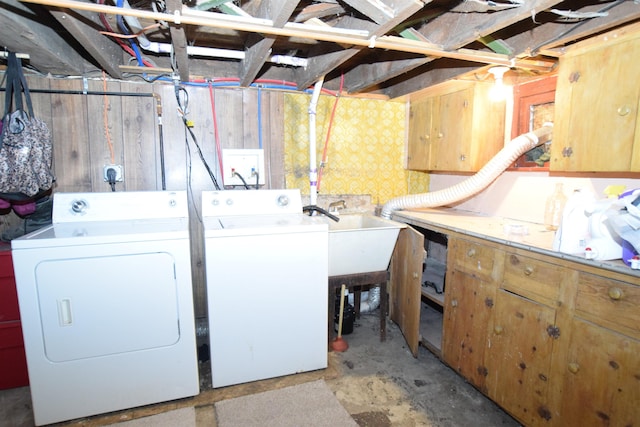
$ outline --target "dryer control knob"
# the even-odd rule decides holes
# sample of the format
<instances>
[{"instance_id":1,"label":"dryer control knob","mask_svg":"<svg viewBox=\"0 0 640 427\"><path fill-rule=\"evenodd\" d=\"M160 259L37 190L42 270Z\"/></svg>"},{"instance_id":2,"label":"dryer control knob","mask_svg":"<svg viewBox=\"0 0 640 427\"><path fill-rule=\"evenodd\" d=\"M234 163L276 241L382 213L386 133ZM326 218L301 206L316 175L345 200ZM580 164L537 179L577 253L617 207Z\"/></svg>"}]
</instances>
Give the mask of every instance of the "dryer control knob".
<instances>
[{"instance_id":1,"label":"dryer control knob","mask_svg":"<svg viewBox=\"0 0 640 427\"><path fill-rule=\"evenodd\" d=\"M289 203L289 197L285 195L280 195L277 200L278 207L279 206L287 206Z\"/></svg>"},{"instance_id":2,"label":"dryer control knob","mask_svg":"<svg viewBox=\"0 0 640 427\"><path fill-rule=\"evenodd\" d=\"M78 214L84 213L84 212L88 206L87 202L84 200L73 200L71 206L71 210L75 213L80 213Z\"/></svg>"}]
</instances>

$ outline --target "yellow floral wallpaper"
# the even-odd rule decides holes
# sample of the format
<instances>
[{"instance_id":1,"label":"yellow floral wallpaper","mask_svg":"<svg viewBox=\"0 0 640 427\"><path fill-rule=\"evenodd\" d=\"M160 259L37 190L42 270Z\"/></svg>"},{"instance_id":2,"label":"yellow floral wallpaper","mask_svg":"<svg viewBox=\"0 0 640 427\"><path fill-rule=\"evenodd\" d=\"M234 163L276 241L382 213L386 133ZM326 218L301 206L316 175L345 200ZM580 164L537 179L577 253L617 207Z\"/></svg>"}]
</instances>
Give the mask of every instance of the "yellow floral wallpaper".
<instances>
[{"instance_id":1,"label":"yellow floral wallpaper","mask_svg":"<svg viewBox=\"0 0 640 427\"><path fill-rule=\"evenodd\" d=\"M321 95L316 110L316 132L317 166L320 174L318 195L370 194L373 203L383 204L394 197L427 191L429 179L428 174L404 170L406 112L404 103L379 100L343 97L339 99L328 142L326 162L320 173L320 165L323 155L331 114L336 98L328 95ZM285 94L285 171L287 188L299 188L303 194L309 195L309 104L312 96L305 94Z\"/></svg>"}]
</instances>

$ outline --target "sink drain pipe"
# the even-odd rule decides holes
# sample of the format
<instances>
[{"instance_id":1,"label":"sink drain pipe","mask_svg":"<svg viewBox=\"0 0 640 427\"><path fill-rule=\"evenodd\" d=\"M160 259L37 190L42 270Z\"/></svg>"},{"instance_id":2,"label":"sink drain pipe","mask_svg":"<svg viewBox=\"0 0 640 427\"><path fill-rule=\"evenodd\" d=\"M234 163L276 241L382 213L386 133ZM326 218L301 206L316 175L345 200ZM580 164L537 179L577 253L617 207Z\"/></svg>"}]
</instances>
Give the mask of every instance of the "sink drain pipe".
<instances>
[{"instance_id":1,"label":"sink drain pipe","mask_svg":"<svg viewBox=\"0 0 640 427\"><path fill-rule=\"evenodd\" d=\"M310 192L310 206L316 206L317 202L317 181L318 177L316 143L316 113L318 101L324 80L324 76L322 76L315 84L308 110L309 118L309 170Z\"/></svg>"},{"instance_id":2,"label":"sink drain pipe","mask_svg":"<svg viewBox=\"0 0 640 427\"><path fill-rule=\"evenodd\" d=\"M381 216L390 220L393 212L410 208L429 208L443 206L463 200L476 194L486 188L520 156L535 147L551 140L552 132L552 123L545 123L541 128L521 135L511 141L479 171L474 175L463 181L451 187L433 192L402 196L393 199L387 202L382 208Z\"/></svg>"}]
</instances>

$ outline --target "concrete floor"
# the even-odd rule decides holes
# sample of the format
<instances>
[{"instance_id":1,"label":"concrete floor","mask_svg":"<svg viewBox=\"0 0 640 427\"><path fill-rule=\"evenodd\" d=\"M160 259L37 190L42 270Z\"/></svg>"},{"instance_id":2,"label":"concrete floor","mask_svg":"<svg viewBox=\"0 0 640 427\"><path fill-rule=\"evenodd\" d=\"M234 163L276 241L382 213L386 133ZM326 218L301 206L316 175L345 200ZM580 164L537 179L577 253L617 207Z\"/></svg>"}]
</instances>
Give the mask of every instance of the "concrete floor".
<instances>
[{"instance_id":1,"label":"concrete floor","mask_svg":"<svg viewBox=\"0 0 640 427\"><path fill-rule=\"evenodd\" d=\"M360 426L375 427L397 426L402 427L424 426L445 427L472 426L476 427L519 426L517 422L441 362L425 348L421 347L418 358L414 358L408 350L401 332L391 321L387 322L387 340L381 344L379 340L379 323L378 312L374 311L356 320L353 333L343 336L349 345L348 350L342 353L329 352L329 367L323 370L212 390L207 372L207 364L201 364L202 392L196 397L92 417L59 424L59 426L101 426L147 416L187 406L195 406L197 426L216 427L213 403L220 400L320 379L324 379L342 404ZM0 426L20 427L33 425L28 387L0 391ZM291 337L291 345L295 345L295 337Z\"/></svg>"}]
</instances>

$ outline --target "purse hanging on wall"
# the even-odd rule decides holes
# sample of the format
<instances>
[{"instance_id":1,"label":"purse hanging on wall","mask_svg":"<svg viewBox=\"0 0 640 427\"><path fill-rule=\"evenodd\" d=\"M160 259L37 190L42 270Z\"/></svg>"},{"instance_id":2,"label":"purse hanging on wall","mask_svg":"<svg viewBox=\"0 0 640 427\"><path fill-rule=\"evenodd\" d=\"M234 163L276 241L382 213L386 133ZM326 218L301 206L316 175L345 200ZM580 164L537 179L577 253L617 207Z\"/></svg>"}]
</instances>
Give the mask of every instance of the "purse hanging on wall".
<instances>
[{"instance_id":1,"label":"purse hanging on wall","mask_svg":"<svg viewBox=\"0 0 640 427\"><path fill-rule=\"evenodd\" d=\"M5 103L5 109L0 132L0 198L7 200L18 200L35 199L52 188L54 177L52 173L52 154L53 150L51 134L45 122L34 117L29 90L22 69L21 62L14 53L10 51L7 61ZM23 96L26 103L27 110L24 109Z\"/></svg>"}]
</instances>

